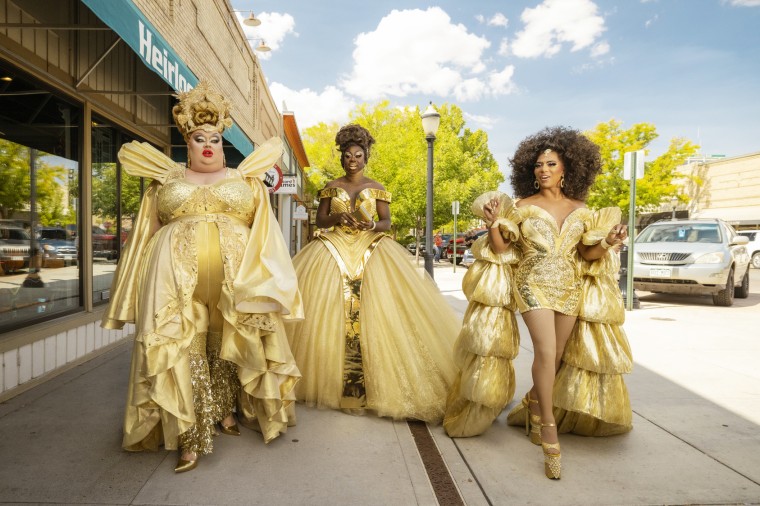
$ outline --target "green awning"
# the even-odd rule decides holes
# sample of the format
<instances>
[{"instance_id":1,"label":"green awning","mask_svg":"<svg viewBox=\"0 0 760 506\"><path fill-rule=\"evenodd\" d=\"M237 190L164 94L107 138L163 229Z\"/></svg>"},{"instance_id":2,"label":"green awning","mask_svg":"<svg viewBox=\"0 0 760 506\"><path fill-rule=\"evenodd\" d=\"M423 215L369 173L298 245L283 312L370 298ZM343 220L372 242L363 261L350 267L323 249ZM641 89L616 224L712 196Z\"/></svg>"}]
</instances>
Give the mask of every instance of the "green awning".
<instances>
[{"instance_id":1,"label":"green awning","mask_svg":"<svg viewBox=\"0 0 760 506\"><path fill-rule=\"evenodd\" d=\"M138 54L145 65L156 73L176 91L186 91L193 88L199 80L131 0L82 0L85 5L107 25L112 29ZM237 125L233 124L231 128L225 130L223 136L245 156L253 152L253 144Z\"/></svg>"}]
</instances>

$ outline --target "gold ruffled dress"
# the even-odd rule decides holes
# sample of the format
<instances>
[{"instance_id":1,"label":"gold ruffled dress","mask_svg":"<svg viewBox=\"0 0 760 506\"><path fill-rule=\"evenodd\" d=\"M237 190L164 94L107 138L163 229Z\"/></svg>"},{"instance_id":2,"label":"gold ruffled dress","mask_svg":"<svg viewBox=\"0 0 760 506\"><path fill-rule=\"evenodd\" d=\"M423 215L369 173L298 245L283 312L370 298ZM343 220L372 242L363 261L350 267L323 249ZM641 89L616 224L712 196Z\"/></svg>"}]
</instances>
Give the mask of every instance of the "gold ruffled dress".
<instances>
[{"instance_id":1,"label":"gold ruffled dress","mask_svg":"<svg viewBox=\"0 0 760 506\"><path fill-rule=\"evenodd\" d=\"M621 218L619 208L606 208L595 212L585 208L574 210L558 230L555 219L540 207L530 205L518 208L509 201L500 207L499 228L512 245L502 256L507 273L499 276L499 284L492 278L488 291L514 295L514 301L506 299L501 307L523 311L546 308L579 317L563 356L562 365L555 381L553 399L559 431L590 435L611 435L631 430L631 407L622 374L630 372L632 364L630 350L622 326L624 318L621 295L614 278L620 263L613 251L593 263L583 260L576 247L579 241L589 245L599 243ZM511 361L517 354L518 338L516 325L512 325L514 336L510 337L503 330L488 350L500 349L500 357L509 364L498 368L483 365L463 367L463 364L477 364L490 355L480 353L484 346L477 346L482 334L492 334L491 326L502 329L503 316L488 323L471 321L469 308L457 348L469 350L458 362L462 371L459 383L477 381L477 388L451 393L444 426L452 437L476 436L486 430L515 393ZM508 414L508 424L525 426L526 406L521 403ZM474 251L480 251L480 264L494 257L485 236ZM482 216L482 205L499 192L479 197L472 210ZM499 401L486 404L481 401L490 397ZM468 296L471 307L478 303Z\"/></svg>"},{"instance_id":2,"label":"gold ruffled dress","mask_svg":"<svg viewBox=\"0 0 760 506\"><path fill-rule=\"evenodd\" d=\"M283 318L303 317L300 295L287 249L268 203L268 194L259 176L278 158L283 148L280 140L266 142L221 181L203 186L184 180L184 168L145 143L131 142L120 149L119 158L128 174L153 179L142 200L140 210L113 281L111 302L101 325L107 328L121 328L125 322L135 322L136 328L124 425L123 448L130 450L156 449L162 441L167 449L181 448L203 454L212 452L214 425L236 408L240 422L260 430L268 443L293 423L293 389L300 376L284 334Z\"/></svg>"},{"instance_id":3,"label":"gold ruffled dress","mask_svg":"<svg viewBox=\"0 0 760 506\"><path fill-rule=\"evenodd\" d=\"M290 345L303 376L296 388L297 399L311 405L360 413L365 409L396 419L412 418L437 423L442 418L446 394L455 377L456 368L452 359L452 348L460 323L434 283L423 270L413 266L407 251L384 233L335 227L307 245L293 260L304 302L305 320L287 326ZM342 188L327 188L319 192L319 199L330 198L330 214L353 211L349 196ZM366 188L357 197L357 207L363 207L367 216L376 216L376 200L391 201L390 192Z\"/></svg>"}]
</instances>

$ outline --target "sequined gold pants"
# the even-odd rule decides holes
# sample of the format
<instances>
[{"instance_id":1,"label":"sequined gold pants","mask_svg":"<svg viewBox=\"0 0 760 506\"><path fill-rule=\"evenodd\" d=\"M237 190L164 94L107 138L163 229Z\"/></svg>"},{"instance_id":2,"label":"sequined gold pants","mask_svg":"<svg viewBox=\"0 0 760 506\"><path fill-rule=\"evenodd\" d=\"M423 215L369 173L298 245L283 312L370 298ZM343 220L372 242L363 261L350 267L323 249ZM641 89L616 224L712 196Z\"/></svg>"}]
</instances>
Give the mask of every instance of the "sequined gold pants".
<instances>
[{"instance_id":1,"label":"sequined gold pants","mask_svg":"<svg viewBox=\"0 0 760 506\"><path fill-rule=\"evenodd\" d=\"M214 425L230 414L234 409L240 386L234 364L219 358L224 320L221 313L217 308L220 297L224 274L219 241L219 233L215 223L201 221L196 228L196 239L198 259L198 271L197 282L193 297L193 315L198 331L194 337L189 350L189 354L193 391L193 397L196 425L179 436L179 446L183 451L207 454L212 452L213 446Z\"/></svg>"}]
</instances>

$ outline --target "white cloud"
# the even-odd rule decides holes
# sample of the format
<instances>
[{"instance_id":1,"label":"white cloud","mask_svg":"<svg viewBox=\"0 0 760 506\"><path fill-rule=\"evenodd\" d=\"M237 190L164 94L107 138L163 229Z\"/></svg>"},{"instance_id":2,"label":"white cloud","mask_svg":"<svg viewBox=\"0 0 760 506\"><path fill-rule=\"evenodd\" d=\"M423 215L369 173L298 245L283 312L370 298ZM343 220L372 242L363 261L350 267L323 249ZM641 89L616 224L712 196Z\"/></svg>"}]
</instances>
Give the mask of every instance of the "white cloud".
<instances>
[{"instance_id":1,"label":"white cloud","mask_svg":"<svg viewBox=\"0 0 760 506\"><path fill-rule=\"evenodd\" d=\"M464 118L476 128L487 130L492 129L498 121L498 118L494 118L489 116L472 114L463 111Z\"/></svg>"},{"instance_id":2,"label":"white cloud","mask_svg":"<svg viewBox=\"0 0 760 506\"><path fill-rule=\"evenodd\" d=\"M517 34L512 46L513 54L519 57L530 58L542 56L550 57L558 53L562 48L563 43L569 43L573 52L591 46L606 29L604 25L604 19L599 15L597 5L590 0L545 0L535 8L525 8L520 17L526 27Z\"/></svg>"},{"instance_id":3,"label":"white cloud","mask_svg":"<svg viewBox=\"0 0 760 506\"><path fill-rule=\"evenodd\" d=\"M453 24L447 13L437 6L423 10L394 10L382 19L374 31L362 33L356 37L353 55L354 63L351 74L343 77L341 84L345 91L364 100L373 100L389 96L403 97L412 94L436 95L444 97L452 93L470 100L475 100L486 92L485 82L477 79L477 75L485 72L487 68L483 60L483 53L491 45L487 39L468 32L464 24Z\"/></svg>"},{"instance_id":4,"label":"white cloud","mask_svg":"<svg viewBox=\"0 0 760 506\"><path fill-rule=\"evenodd\" d=\"M340 90L333 86L326 86L322 92L317 92L307 88L299 90L293 90L278 82L272 82L269 87L275 103L278 107L283 108L283 102L287 105L287 109L294 113L298 126L302 129L323 122L327 123L336 122L340 124L345 123L351 110L356 106L356 102L347 96Z\"/></svg>"},{"instance_id":5,"label":"white cloud","mask_svg":"<svg viewBox=\"0 0 760 506\"><path fill-rule=\"evenodd\" d=\"M485 17L481 14L479 14L475 16L475 18L478 22L482 24L486 22L486 21Z\"/></svg>"},{"instance_id":6,"label":"white cloud","mask_svg":"<svg viewBox=\"0 0 760 506\"><path fill-rule=\"evenodd\" d=\"M500 95L512 93L516 90L516 86L512 80L515 68L513 65L509 65L499 72L492 72L488 77L488 83L490 87L490 93L494 95Z\"/></svg>"},{"instance_id":7,"label":"white cloud","mask_svg":"<svg viewBox=\"0 0 760 506\"><path fill-rule=\"evenodd\" d=\"M730 5L740 7L755 7L760 6L760 0L731 0L729 1Z\"/></svg>"},{"instance_id":8,"label":"white cloud","mask_svg":"<svg viewBox=\"0 0 760 506\"><path fill-rule=\"evenodd\" d=\"M658 20L658 16L656 13L652 18L647 20L645 23L645 28L649 28L652 24Z\"/></svg>"},{"instance_id":9,"label":"white cloud","mask_svg":"<svg viewBox=\"0 0 760 506\"><path fill-rule=\"evenodd\" d=\"M497 13L486 22L490 26L495 26L508 27L508 19L501 13Z\"/></svg>"},{"instance_id":10,"label":"white cloud","mask_svg":"<svg viewBox=\"0 0 760 506\"><path fill-rule=\"evenodd\" d=\"M284 14L273 12L262 12L257 16L262 22L260 26L252 27L242 24L243 19L247 17L236 11L236 15L247 38L256 40L249 40L249 43L253 49L260 44L262 39L271 49L271 52L256 52L257 56L262 60L267 60L271 58L272 53L279 49L287 35L292 34L297 37L298 33L295 30L295 19L289 14Z\"/></svg>"},{"instance_id":11,"label":"white cloud","mask_svg":"<svg viewBox=\"0 0 760 506\"><path fill-rule=\"evenodd\" d=\"M509 46L507 38L503 38L500 43L498 50L498 55L503 56L505 57L509 55Z\"/></svg>"},{"instance_id":12,"label":"white cloud","mask_svg":"<svg viewBox=\"0 0 760 506\"><path fill-rule=\"evenodd\" d=\"M605 41L601 41L593 46L591 49L590 54L592 57L597 58L610 52L610 48L609 44Z\"/></svg>"}]
</instances>

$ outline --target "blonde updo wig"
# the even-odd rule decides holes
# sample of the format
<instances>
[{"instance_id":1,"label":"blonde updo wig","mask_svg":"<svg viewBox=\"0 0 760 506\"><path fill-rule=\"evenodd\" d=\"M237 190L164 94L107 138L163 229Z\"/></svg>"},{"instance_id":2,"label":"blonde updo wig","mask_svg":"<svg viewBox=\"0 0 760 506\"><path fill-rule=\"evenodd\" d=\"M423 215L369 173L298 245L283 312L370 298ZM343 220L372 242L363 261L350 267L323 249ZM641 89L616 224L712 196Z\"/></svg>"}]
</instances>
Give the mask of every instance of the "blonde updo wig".
<instances>
[{"instance_id":1,"label":"blonde updo wig","mask_svg":"<svg viewBox=\"0 0 760 506\"><path fill-rule=\"evenodd\" d=\"M199 129L208 132L217 132L221 133L227 128L231 127L233 123L229 113L230 103L224 96L210 88L209 84L205 81L200 81L197 86L189 91L180 93L176 97L180 101L171 109L176 124L186 143L191 133Z\"/></svg>"}]
</instances>

